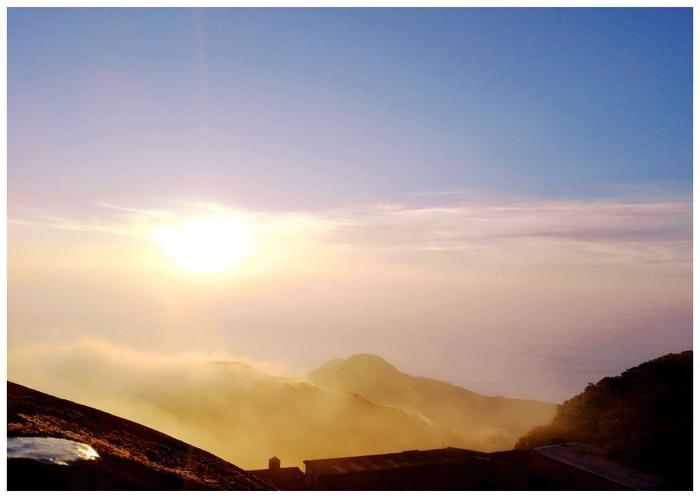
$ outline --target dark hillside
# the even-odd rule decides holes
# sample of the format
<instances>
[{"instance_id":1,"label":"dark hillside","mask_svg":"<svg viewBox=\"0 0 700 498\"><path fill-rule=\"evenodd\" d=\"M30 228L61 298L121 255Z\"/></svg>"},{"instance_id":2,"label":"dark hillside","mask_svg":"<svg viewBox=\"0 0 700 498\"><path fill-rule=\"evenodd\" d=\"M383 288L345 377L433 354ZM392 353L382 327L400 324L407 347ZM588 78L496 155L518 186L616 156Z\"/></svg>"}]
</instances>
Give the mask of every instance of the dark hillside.
<instances>
[{"instance_id":1,"label":"dark hillside","mask_svg":"<svg viewBox=\"0 0 700 498\"><path fill-rule=\"evenodd\" d=\"M88 444L100 454L99 460L78 462L65 466L45 464L26 459L8 459L8 489L125 490L262 490L270 488L243 470L209 453L137 423L79 404L42 393L8 381L8 436L36 436L61 438Z\"/></svg>"},{"instance_id":2,"label":"dark hillside","mask_svg":"<svg viewBox=\"0 0 700 498\"><path fill-rule=\"evenodd\" d=\"M630 369L615 377L607 377L595 384L591 384L580 394L567 401L560 406L552 423L534 429L518 441L516 448L525 449L572 441L584 442L599 447L610 457L647 471L666 476L686 488L692 487L692 379L693 369L692 350L681 353L666 355Z\"/></svg>"}]
</instances>

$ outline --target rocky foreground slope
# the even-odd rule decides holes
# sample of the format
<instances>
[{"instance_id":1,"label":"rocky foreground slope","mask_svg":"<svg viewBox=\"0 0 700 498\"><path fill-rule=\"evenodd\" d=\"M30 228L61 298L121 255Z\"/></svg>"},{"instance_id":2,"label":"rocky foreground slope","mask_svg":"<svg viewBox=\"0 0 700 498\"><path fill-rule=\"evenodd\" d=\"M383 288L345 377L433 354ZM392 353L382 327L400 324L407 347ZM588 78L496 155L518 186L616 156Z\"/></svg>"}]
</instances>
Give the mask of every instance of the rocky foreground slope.
<instances>
[{"instance_id":1,"label":"rocky foreground slope","mask_svg":"<svg viewBox=\"0 0 700 498\"><path fill-rule=\"evenodd\" d=\"M209 453L147 427L93 408L45 394L8 381L8 438L34 436L60 438L87 444L96 450L100 457L96 460L75 462L68 465L55 465L28 459L8 459L8 489L13 490L25 489L110 490L260 490L271 489L268 485L239 468Z\"/></svg>"}]
</instances>

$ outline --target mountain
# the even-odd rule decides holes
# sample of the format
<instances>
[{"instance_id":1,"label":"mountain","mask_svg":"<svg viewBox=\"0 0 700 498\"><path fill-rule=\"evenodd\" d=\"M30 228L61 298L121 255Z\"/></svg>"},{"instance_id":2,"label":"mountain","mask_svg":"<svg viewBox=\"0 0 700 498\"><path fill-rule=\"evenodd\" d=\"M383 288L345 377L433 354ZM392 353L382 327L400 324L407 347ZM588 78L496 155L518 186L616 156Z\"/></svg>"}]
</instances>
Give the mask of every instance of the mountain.
<instances>
[{"instance_id":1,"label":"mountain","mask_svg":"<svg viewBox=\"0 0 700 498\"><path fill-rule=\"evenodd\" d=\"M302 460L439 448L449 445L486 451L511 448L517 439L531 428L548 422L554 411L554 406L543 403L487 397L441 382L404 375L378 357L358 356L345 364L343 360L330 363L340 368L320 368L313 382L274 374L267 365L253 366L246 362L223 360L210 356L166 355L137 351L98 341L84 341L54 348L34 346L8 348L10 380L58 396L91 406L158 430L210 452L247 469L259 469L267 466L268 459L274 455L280 458L284 467L302 465ZM340 383L332 383L321 373L331 371L347 373L361 382L350 389L338 388ZM353 368L361 363L368 368Z\"/></svg>"},{"instance_id":2,"label":"mountain","mask_svg":"<svg viewBox=\"0 0 700 498\"><path fill-rule=\"evenodd\" d=\"M668 477L685 489L692 488L692 415L693 411L692 390L693 360L692 350L657 358L630 369L615 377L607 377L594 384L590 384L582 393L561 404L551 424L533 429L518 441L516 448L525 449L571 441L587 443L602 449L608 456L647 471Z\"/></svg>"},{"instance_id":3,"label":"mountain","mask_svg":"<svg viewBox=\"0 0 700 498\"><path fill-rule=\"evenodd\" d=\"M371 402L356 394L325 389L300 380L271 374L239 361L214 361L210 358L176 357L153 355L91 342L62 350L33 350L19 354L18 349L10 350L11 380L40 390L95 407L164 432L248 469L259 469L267 466L268 459L274 455L280 458L284 466L301 465L304 459L434 448L441 445L436 429L420 417L397 408Z\"/></svg>"},{"instance_id":4,"label":"mountain","mask_svg":"<svg viewBox=\"0 0 700 498\"><path fill-rule=\"evenodd\" d=\"M50 464L27 458L8 458L8 489L13 490L25 489L104 490L259 490L270 489L268 485L239 468L209 453L147 427L77 403L54 397L8 381L8 437L11 442L15 438L56 438L87 444L97 451L99 459L73 462L68 465Z\"/></svg>"},{"instance_id":5,"label":"mountain","mask_svg":"<svg viewBox=\"0 0 700 498\"><path fill-rule=\"evenodd\" d=\"M519 437L535 426L548 423L555 414L555 405L538 401L522 400L482 395L448 383L423 377L412 376L401 372L379 356L368 354L358 354L345 359L335 359L308 374L308 378L316 385L341 392L353 392L374 403L395 407L419 417L429 423L439 434L441 446L453 446L482 451L494 451L511 449Z\"/></svg>"}]
</instances>

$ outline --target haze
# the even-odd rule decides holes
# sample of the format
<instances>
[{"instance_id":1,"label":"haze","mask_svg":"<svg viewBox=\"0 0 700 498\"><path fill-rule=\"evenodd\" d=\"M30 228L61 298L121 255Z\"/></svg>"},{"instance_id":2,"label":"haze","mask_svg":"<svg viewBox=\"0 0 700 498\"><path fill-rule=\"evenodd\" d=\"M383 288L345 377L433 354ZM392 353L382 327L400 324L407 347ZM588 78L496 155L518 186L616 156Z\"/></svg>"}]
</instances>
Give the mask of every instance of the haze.
<instances>
[{"instance_id":1,"label":"haze","mask_svg":"<svg viewBox=\"0 0 700 498\"><path fill-rule=\"evenodd\" d=\"M65 364L91 357L81 349L85 342L139 357L178 358L183 354L240 361L295 380L333 358L376 353L404 372L444 380L484 394L559 402L580 391L585 385L659 355L692 348L692 11L688 9L222 9L10 9L8 14L8 292L9 378L84 401L100 399L99 387L66 372ZM121 372L110 355L96 379L131 386L138 374ZM211 449L217 438L199 434L188 439ZM124 406L103 396L104 407ZM268 447L251 461L262 464ZM165 372L190 366L175 362ZM161 429L171 422L160 414Z\"/></svg>"}]
</instances>

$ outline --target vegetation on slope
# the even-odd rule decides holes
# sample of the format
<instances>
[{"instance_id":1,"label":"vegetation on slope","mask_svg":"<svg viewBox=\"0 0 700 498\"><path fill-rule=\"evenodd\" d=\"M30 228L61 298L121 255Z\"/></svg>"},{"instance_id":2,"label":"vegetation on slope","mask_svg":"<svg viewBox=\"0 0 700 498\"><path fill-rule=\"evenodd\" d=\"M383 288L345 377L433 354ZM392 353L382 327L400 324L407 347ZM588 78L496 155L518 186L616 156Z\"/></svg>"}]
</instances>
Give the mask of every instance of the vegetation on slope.
<instances>
[{"instance_id":1,"label":"vegetation on slope","mask_svg":"<svg viewBox=\"0 0 700 498\"><path fill-rule=\"evenodd\" d=\"M681 353L666 355L630 369L615 377L607 377L595 384L591 384L580 394L562 404L550 424L534 429L518 441L516 448L525 449L571 441L580 441L599 447L610 457L648 471L666 476L686 487L692 484L692 350Z\"/></svg>"}]
</instances>

